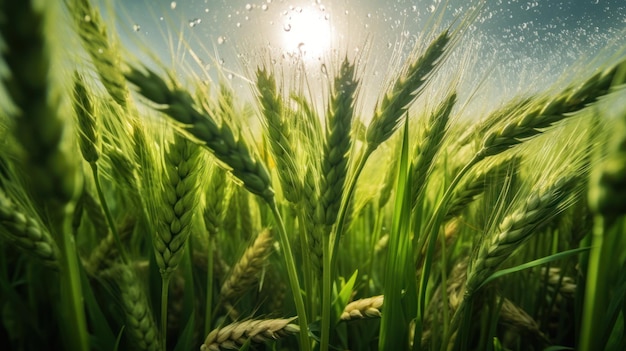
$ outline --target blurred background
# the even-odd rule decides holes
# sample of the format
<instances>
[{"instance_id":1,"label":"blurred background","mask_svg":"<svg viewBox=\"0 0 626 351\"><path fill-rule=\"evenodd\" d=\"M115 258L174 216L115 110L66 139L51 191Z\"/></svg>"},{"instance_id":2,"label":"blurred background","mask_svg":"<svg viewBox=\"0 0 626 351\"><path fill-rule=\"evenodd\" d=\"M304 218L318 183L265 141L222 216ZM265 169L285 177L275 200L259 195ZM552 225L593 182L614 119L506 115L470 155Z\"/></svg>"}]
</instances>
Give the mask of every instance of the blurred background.
<instances>
[{"instance_id":1,"label":"blurred background","mask_svg":"<svg viewBox=\"0 0 626 351\"><path fill-rule=\"evenodd\" d=\"M425 44L450 23L459 24L479 2L459 0L394 1L254 0L125 0L115 1L99 0L111 24L116 26L122 38L123 47L143 62L152 61L174 69L181 77L188 76L191 69L202 79L214 81L229 81L235 90L249 91L249 78L258 65L272 63L284 70L296 67L296 71L305 70L312 85L327 80L328 67L345 56L360 58L360 69L366 86L378 87L391 77L416 44ZM544 90L560 78L574 76L582 71L588 72L606 60L625 55L617 50L626 43L626 2L621 0L494 0L486 2L460 40L458 68L463 71L465 84L482 84L487 87L486 93L508 98L518 93ZM371 108L380 90L373 88L374 92L364 91L363 108Z\"/></svg>"}]
</instances>

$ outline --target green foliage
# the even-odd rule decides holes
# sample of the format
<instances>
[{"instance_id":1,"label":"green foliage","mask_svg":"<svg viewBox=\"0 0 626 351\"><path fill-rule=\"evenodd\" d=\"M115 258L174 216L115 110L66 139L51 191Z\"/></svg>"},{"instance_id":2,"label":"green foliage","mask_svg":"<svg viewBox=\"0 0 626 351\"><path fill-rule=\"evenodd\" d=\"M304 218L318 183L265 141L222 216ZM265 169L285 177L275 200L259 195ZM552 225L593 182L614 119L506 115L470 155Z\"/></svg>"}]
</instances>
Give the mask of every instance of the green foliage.
<instances>
[{"instance_id":1,"label":"green foliage","mask_svg":"<svg viewBox=\"0 0 626 351\"><path fill-rule=\"evenodd\" d=\"M570 81L506 101L493 101L459 83L463 76L451 61L474 14L421 42L385 88L373 91L379 102L371 112L361 107L367 88L359 57L335 61L326 87L288 85L296 79L275 63L258 66L249 77L257 97L247 102L225 83L213 94L193 73L134 62L118 47L116 34L106 28L98 9L87 0L66 0L64 13L45 1L0 1L0 24L3 92L7 92L0 118L0 335L8 349L135 350L211 350L231 348L277 350L515 350L624 349L626 297L625 141L624 78L626 59L618 56L591 73L579 69ZM482 122L466 118L469 105L481 105ZM54 38L57 30L74 34L66 49ZM262 128L251 130L250 114L260 119ZM74 22L56 21L56 17L69 14ZM31 26L22 25L15 19L28 19Z\"/></svg>"}]
</instances>

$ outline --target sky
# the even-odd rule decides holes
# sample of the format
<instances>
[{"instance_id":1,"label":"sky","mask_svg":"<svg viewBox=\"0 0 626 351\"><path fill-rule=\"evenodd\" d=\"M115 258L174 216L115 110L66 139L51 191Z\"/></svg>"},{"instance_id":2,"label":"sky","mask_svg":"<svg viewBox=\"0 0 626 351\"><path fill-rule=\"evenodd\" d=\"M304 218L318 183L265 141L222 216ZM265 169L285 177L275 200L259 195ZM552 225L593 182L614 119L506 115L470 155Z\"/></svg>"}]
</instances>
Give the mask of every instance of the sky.
<instances>
[{"instance_id":1,"label":"sky","mask_svg":"<svg viewBox=\"0 0 626 351\"><path fill-rule=\"evenodd\" d=\"M190 70L213 81L227 79L235 90L249 87L251 74L259 65L270 64L281 69L302 67L313 82L328 80L327 71L343 55L360 58L360 71L369 86L378 87L398 71L401 61L407 57L415 45L422 45L445 26L468 14L470 7L479 1L443 0L414 1L292 0L118 0L111 2L100 0L109 17L114 19L124 47L144 61L146 49L156 55L161 63L181 76L188 75ZM468 80L490 79L493 89L505 95L513 95L521 89L539 90L564 75L570 74L573 64L593 66L593 57L625 56L626 38L626 0L489 0L462 37L464 57L472 56L475 73L465 73ZM365 100L376 100L374 96Z\"/></svg>"}]
</instances>

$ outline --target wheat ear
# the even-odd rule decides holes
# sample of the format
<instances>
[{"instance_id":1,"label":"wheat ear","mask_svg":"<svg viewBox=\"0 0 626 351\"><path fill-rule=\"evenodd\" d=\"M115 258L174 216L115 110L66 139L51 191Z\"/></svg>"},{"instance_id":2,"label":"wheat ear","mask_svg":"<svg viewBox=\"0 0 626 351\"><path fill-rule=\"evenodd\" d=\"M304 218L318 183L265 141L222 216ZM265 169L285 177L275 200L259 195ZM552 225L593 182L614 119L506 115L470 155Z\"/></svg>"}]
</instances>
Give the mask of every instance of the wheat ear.
<instances>
[{"instance_id":1,"label":"wheat ear","mask_svg":"<svg viewBox=\"0 0 626 351\"><path fill-rule=\"evenodd\" d=\"M90 163L96 162L99 158L100 152L98 129L98 122L94 113L91 100L85 85L83 77L76 72L74 76L74 107L77 117L79 132L79 146L84 159Z\"/></svg>"},{"instance_id":2,"label":"wheat ear","mask_svg":"<svg viewBox=\"0 0 626 351\"><path fill-rule=\"evenodd\" d=\"M258 92L258 98L262 107L263 123L269 143L278 172L278 176L281 182L283 195L286 200L294 204L299 201L302 187L299 174L299 170L296 164L296 157L294 148L292 144L290 128L288 122L285 117L285 112L284 104L276 88L276 81L274 75L264 69L258 69L256 74L257 80L256 85Z\"/></svg>"},{"instance_id":3,"label":"wheat ear","mask_svg":"<svg viewBox=\"0 0 626 351\"><path fill-rule=\"evenodd\" d=\"M156 211L158 213L157 224L153 241L156 257L156 261L162 274L168 275L175 270L182 258L185 246L191 230L191 222L194 215L199 201L197 188L198 184L198 176L200 169L200 148L179 134L175 134L174 139L165 155L165 173L161 189L162 199Z\"/></svg>"},{"instance_id":4,"label":"wheat ear","mask_svg":"<svg viewBox=\"0 0 626 351\"><path fill-rule=\"evenodd\" d=\"M457 97L456 93L451 93L448 97L444 99L434 112L430 116L425 129L421 134L416 146L416 150L411 169L413 170L411 191L412 201L412 206L415 207L418 201L419 195L424 188L428 173L434 161L435 155L440 148L448 123L452 109L456 103Z\"/></svg>"},{"instance_id":5,"label":"wheat ear","mask_svg":"<svg viewBox=\"0 0 626 351\"><path fill-rule=\"evenodd\" d=\"M604 71L594 75L578 87L570 87L561 92L557 97L545 103L532 104L519 116L499 129L491 132L485 137L481 149L476 156L479 160L502 152L520 143L541 133L543 129L547 128L555 123L564 119L581 110L601 97L609 93L611 86L621 83L615 81L619 74L626 66L626 60Z\"/></svg>"},{"instance_id":6,"label":"wheat ear","mask_svg":"<svg viewBox=\"0 0 626 351\"><path fill-rule=\"evenodd\" d=\"M10 117L14 117L15 124L14 135L25 151L24 159L26 171L29 176L31 193L41 203L57 202L50 208L56 211L75 197L80 182L78 165L65 149L69 144L63 143L64 131L67 126L66 120L60 112L60 99L50 79L50 73L52 68L52 44L45 32L50 29L48 14L54 12L52 5L35 6L31 1L5 1L0 4L0 11L3 15L0 25L3 42L2 57L9 71L1 76L9 97L14 105Z\"/></svg>"},{"instance_id":7,"label":"wheat ear","mask_svg":"<svg viewBox=\"0 0 626 351\"><path fill-rule=\"evenodd\" d=\"M351 145L351 139L350 135L355 105L356 96L360 82L356 77L355 67L346 57L341 65L339 73L335 78L328 110L328 119L326 127L324 149L321 167L322 175L320 185L319 205L316 210L316 218L319 223L326 226L332 226L337 218L348 170L348 155Z\"/></svg>"},{"instance_id":8,"label":"wheat ear","mask_svg":"<svg viewBox=\"0 0 626 351\"><path fill-rule=\"evenodd\" d=\"M380 310L383 305L384 299L384 295L379 295L377 296L360 299L352 302L347 305L346 306L340 317L341 320L346 321L357 319L370 318L378 318L382 316Z\"/></svg>"},{"instance_id":9,"label":"wheat ear","mask_svg":"<svg viewBox=\"0 0 626 351\"><path fill-rule=\"evenodd\" d=\"M266 263L267 257L271 254L274 240L269 229L264 229L257 237L252 245L246 249L242 256L233 268L227 279L223 284L220 291L221 298L225 301L232 301L241 296L256 283L259 274Z\"/></svg>"},{"instance_id":10,"label":"wheat ear","mask_svg":"<svg viewBox=\"0 0 626 351\"><path fill-rule=\"evenodd\" d=\"M92 6L89 0L66 0L66 4L73 19L84 48L89 54L94 64L103 85L111 97L122 107L127 107L129 94L125 79L121 71L120 66L121 60L115 45L110 43L106 28L98 10Z\"/></svg>"},{"instance_id":11,"label":"wheat ear","mask_svg":"<svg viewBox=\"0 0 626 351\"><path fill-rule=\"evenodd\" d=\"M254 343L261 343L272 340L277 340L284 337L298 333L300 330L297 324L290 324L296 317L285 319L248 320L231 324L211 331L207 336L204 343L200 348L201 351L207 351L234 350L238 349L249 340Z\"/></svg>"},{"instance_id":12,"label":"wheat ear","mask_svg":"<svg viewBox=\"0 0 626 351\"><path fill-rule=\"evenodd\" d=\"M4 191L0 187L0 236L13 244L27 254L32 256L47 266L58 269L59 265L59 250L53 238L44 226L33 217L22 211L8 198Z\"/></svg>"},{"instance_id":13,"label":"wheat ear","mask_svg":"<svg viewBox=\"0 0 626 351\"><path fill-rule=\"evenodd\" d=\"M235 133L228 124L224 123L219 127L216 122L207 112L199 110L191 95L187 91L177 88L170 89L164 80L149 69L146 75L134 67L126 74L127 79L138 87L141 94L148 99L158 104L164 105L160 109L173 119L184 125L187 131L214 153L217 158L230 167L234 176L242 182L245 188L251 192L260 196L270 204L274 203L274 192L272 188L268 171L265 167L250 150L245 141L241 138L237 139Z\"/></svg>"},{"instance_id":14,"label":"wheat ear","mask_svg":"<svg viewBox=\"0 0 626 351\"><path fill-rule=\"evenodd\" d=\"M218 234L222 224L225 207L226 185L228 180L225 171L219 167L215 166L211 168L207 190L205 193L205 205L203 215L205 226L210 236L214 237Z\"/></svg>"},{"instance_id":15,"label":"wheat ear","mask_svg":"<svg viewBox=\"0 0 626 351\"><path fill-rule=\"evenodd\" d=\"M446 210L445 221L448 221L455 217L459 216L465 208L483 193L486 189L491 180L496 179L500 176L514 172L520 161L520 157L510 157L484 167L485 168L468 178L455 189L450 202Z\"/></svg>"},{"instance_id":16,"label":"wheat ear","mask_svg":"<svg viewBox=\"0 0 626 351\"><path fill-rule=\"evenodd\" d=\"M468 271L466 291L466 295L471 296L496 269L517 249L535 233L541 229L547 222L562 210L567 203L565 200L572 194L580 177L569 175L565 175L544 189L535 191L518 209L503 219L497 227L497 231L481 246Z\"/></svg>"},{"instance_id":17,"label":"wheat ear","mask_svg":"<svg viewBox=\"0 0 626 351\"><path fill-rule=\"evenodd\" d=\"M149 351L157 351L161 350L159 343L159 332L157 328L149 302L141 282L133 268L123 265L118 265L103 272L103 276L111 277L114 281L120 293L120 303L124 314L126 327L124 334L128 336L129 340L133 345L133 349Z\"/></svg>"},{"instance_id":18,"label":"wheat ear","mask_svg":"<svg viewBox=\"0 0 626 351\"><path fill-rule=\"evenodd\" d=\"M438 65L441 59L444 55L451 37L448 31L446 30L430 43L424 54L411 63L395 82L390 92L386 93L379 105L367 130L366 136L369 150L373 151L382 143L388 139L400 125L407 109L414 100L419 96L429 77Z\"/></svg>"}]
</instances>

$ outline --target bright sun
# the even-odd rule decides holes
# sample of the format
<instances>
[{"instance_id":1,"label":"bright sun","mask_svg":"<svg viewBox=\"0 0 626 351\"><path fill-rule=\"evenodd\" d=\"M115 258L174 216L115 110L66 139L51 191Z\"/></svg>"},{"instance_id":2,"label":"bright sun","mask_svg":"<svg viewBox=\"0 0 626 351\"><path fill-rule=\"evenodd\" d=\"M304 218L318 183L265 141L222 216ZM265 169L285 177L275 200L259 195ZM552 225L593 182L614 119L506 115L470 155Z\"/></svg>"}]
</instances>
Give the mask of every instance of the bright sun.
<instances>
[{"instance_id":1,"label":"bright sun","mask_svg":"<svg viewBox=\"0 0 626 351\"><path fill-rule=\"evenodd\" d=\"M301 56L303 58L309 60L322 58L331 47L331 33L329 17L327 13L321 12L314 8L296 8L285 17L282 26L282 45L285 52L291 55Z\"/></svg>"}]
</instances>

